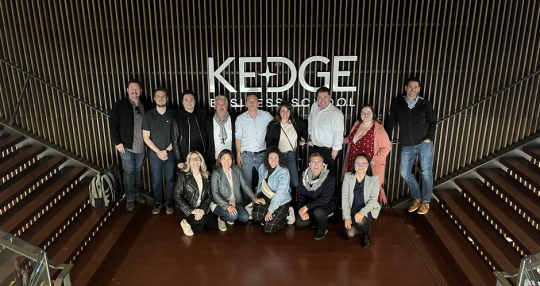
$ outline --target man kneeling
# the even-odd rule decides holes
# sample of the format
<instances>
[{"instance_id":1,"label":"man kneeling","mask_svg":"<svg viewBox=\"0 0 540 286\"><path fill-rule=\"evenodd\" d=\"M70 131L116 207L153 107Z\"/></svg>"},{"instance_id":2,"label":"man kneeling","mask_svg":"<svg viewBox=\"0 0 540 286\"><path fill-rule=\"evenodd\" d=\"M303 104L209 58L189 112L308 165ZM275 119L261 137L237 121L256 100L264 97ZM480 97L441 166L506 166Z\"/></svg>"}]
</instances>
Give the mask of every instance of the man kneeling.
<instances>
[{"instance_id":1,"label":"man kneeling","mask_svg":"<svg viewBox=\"0 0 540 286\"><path fill-rule=\"evenodd\" d=\"M336 199L334 195L335 183L335 177L330 175L329 171L324 163L324 160L321 154L315 152L309 156L309 167L303 173L302 178L302 182L298 187L298 199L299 215L296 219L296 225L300 228L311 226L318 229L315 234L315 240L323 239L327 232L327 218L332 215L336 206Z\"/></svg>"}]
</instances>

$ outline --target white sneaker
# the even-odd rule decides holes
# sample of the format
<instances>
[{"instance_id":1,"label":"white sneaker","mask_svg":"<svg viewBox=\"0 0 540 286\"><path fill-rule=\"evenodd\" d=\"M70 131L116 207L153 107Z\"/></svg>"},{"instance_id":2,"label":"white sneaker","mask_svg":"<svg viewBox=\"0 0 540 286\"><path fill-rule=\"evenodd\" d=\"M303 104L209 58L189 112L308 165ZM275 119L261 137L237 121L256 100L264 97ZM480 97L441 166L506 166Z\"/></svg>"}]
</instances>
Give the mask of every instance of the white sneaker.
<instances>
[{"instance_id":1,"label":"white sneaker","mask_svg":"<svg viewBox=\"0 0 540 286\"><path fill-rule=\"evenodd\" d=\"M252 214L253 208L253 204L248 204L245 208L248 213L249 217L249 220L253 220Z\"/></svg>"},{"instance_id":2,"label":"white sneaker","mask_svg":"<svg viewBox=\"0 0 540 286\"><path fill-rule=\"evenodd\" d=\"M226 223L229 225L234 225L234 221L227 221Z\"/></svg>"},{"instance_id":3,"label":"white sneaker","mask_svg":"<svg viewBox=\"0 0 540 286\"><path fill-rule=\"evenodd\" d=\"M227 227L224 221L221 220L219 216L218 219L218 226L221 231L226 231L227 229Z\"/></svg>"},{"instance_id":4,"label":"white sneaker","mask_svg":"<svg viewBox=\"0 0 540 286\"><path fill-rule=\"evenodd\" d=\"M287 224L290 225L294 224L295 222L295 216L293 207L289 207L289 215L287 217Z\"/></svg>"},{"instance_id":5,"label":"white sneaker","mask_svg":"<svg viewBox=\"0 0 540 286\"><path fill-rule=\"evenodd\" d=\"M188 236L193 236L194 234L191 227L184 218L180 224L182 228L185 235Z\"/></svg>"}]
</instances>

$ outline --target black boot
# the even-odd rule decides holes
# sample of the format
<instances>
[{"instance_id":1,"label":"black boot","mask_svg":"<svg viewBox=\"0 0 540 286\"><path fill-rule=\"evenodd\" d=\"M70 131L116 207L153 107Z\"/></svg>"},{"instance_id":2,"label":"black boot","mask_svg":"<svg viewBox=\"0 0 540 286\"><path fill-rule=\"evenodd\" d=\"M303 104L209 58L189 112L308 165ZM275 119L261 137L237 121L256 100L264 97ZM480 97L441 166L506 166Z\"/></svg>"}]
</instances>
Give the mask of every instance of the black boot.
<instances>
[{"instance_id":1,"label":"black boot","mask_svg":"<svg viewBox=\"0 0 540 286\"><path fill-rule=\"evenodd\" d=\"M368 235L364 235L362 242L363 249L364 248L368 248L370 245L370 238L369 233Z\"/></svg>"}]
</instances>

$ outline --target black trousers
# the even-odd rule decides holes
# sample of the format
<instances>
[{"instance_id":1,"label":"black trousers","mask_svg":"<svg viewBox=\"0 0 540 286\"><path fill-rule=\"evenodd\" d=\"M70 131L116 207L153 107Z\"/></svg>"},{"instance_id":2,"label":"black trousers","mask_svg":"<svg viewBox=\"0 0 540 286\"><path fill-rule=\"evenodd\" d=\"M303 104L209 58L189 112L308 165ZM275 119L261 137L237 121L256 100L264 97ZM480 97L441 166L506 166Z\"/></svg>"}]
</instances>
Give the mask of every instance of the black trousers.
<instances>
[{"instance_id":1,"label":"black trousers","mask_svg":"<svg viewBox=\"0 0 540 286\"><path fill-rule=\"evenodd\" d=\"M211 212L207 214L203 215L201 219L197 221L194 214L190 214L188 217L183 211L177 209L177 212L181 218L185 219L191 227L194 233L201 233L203 229L211 231L213 230L217 230L218 228L217 217Z\"/></svg>"},{"instance_id":2,"label":"black trousers","mask_svg":"<svg viewBox=\"0 0 540 286\"><path fill-rule=\"evenodd\" d=\"M355 220L353 215L352 220L352 227L356 228L358 231L362 232L363 235L369 235L370 225L370 220L368 217L364 216L362 220L358 224Z\"/></svg>"},{"instance_id":3,"label":"black trousers","mask_svg":"<svg viewBox=\"0 0 540 286\"><path fill-rule=\"evenodd\" d=\"M273 219L267 222L265 221L265 217L268 211L271 200L261 192L259 195L259 198L264 198L266 205L258 204L253 205L252 217L255 222L260 222L264 224L264 230L265 234L274 234L278 231L283 228L287 225L286 219L289 213L289 203L280 206L274 211L272 215Z\"/></svg>"},{"instance_id":4,"label":"black trousers","mask_svg":"<svg viewBox=\"0 0 540 286\"><path fill-rule=\"evenodd\" d=\"M307 226L313 225L317 226L319 230L323 230L323 231L327 229L327 223L328 215L334 212L336 206L334 202L327 203L329 204L316 207L312 209L308 210L309 219L304 221L298 213L296 216L296 223L297 227L302 228L309 227Z\"/></svg>"}]
</instances>

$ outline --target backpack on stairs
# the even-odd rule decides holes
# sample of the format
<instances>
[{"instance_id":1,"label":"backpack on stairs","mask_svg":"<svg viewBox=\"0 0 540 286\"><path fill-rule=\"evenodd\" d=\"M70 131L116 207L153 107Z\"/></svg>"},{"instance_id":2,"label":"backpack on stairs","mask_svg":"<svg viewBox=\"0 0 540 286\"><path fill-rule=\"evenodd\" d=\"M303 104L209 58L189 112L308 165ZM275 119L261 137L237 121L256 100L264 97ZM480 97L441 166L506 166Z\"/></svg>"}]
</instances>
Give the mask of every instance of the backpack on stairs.
<instances>
[{"instance_id":1,"label":"backpack on stairs","mask_svg":"<svg viewBox=\"0 0 540 286\"><path fill-rule=\"evenodd\" d=\"M89 191L89 196L90 202L93 207L112 207L119 197L121 199L124 193L122 175L121 175L119 166L116 164L112 164L109 168L105 169L104 172L97 175L92 180L90 184Z\"/></svg>"}]
</instances>

